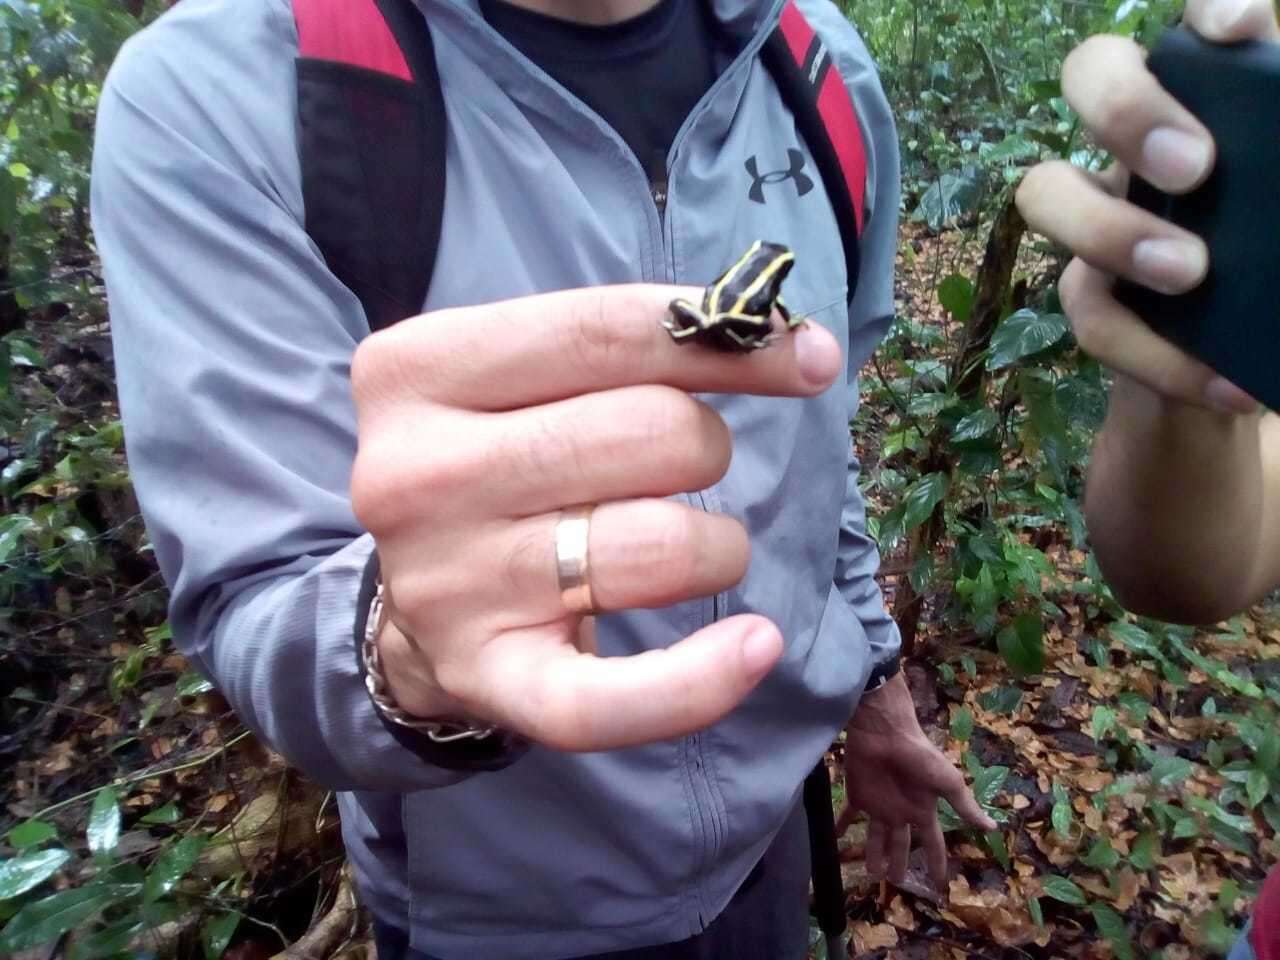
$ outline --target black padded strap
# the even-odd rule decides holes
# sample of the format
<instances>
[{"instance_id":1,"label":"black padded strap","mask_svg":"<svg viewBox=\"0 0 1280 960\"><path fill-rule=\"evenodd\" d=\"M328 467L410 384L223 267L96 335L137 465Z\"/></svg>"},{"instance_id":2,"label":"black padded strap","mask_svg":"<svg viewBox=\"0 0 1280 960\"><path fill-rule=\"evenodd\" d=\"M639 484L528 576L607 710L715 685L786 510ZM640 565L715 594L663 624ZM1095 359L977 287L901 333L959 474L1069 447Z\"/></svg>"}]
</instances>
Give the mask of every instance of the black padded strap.
<instances>
[{"instance_id":1,"label":"black padded strap","mask_svg":"<svg viewBox=\"0 0 1280 960\"><path fill-rule=\"evenodd\" d=\"M336 276L355 293L362 304L371 330L378 330L420 312L428 290L441 233L445 188L446 116L430 34L424 18L410 0L378 0L378 9L396 38L413 75L412 83L386 73L332 60L301 57L297 62L299 138L306 229Z\"/></svg>"}]
</instances>

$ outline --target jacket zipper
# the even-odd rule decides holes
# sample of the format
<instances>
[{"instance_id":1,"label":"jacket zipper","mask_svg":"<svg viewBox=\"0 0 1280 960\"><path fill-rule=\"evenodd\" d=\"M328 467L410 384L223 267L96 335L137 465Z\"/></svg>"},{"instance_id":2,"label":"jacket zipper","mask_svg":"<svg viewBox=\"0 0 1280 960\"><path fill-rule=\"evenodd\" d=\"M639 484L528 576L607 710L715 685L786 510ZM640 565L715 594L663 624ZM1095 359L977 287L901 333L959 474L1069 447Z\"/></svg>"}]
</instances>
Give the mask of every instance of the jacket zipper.
<instances>
[{"instance_id":1,"label":"jacket zipper","mask_svg":"<svg viewBox=\"0 0 1280 960\"><path fill-rule=\"evenodd\" d=\"M668 196L668 175L666 166L667 162L664 154L657 152L650 159L648 170L650 194L658 213L660 228L663 232L663 245L665 249L665 215ZM664 249L664 260L668 252Z\"/></svg>"}]
</instances>

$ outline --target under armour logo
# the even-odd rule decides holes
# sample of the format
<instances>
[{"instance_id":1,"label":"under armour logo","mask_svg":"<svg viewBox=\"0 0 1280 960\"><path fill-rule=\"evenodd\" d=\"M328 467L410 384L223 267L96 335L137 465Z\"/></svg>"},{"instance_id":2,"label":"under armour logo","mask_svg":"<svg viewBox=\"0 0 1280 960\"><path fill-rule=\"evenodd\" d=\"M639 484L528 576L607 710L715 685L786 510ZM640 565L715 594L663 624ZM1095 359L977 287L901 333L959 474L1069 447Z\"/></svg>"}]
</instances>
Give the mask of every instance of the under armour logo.
<instances>
[{"instance_id":1,"label":"under armour logo","mask_svg":"<svg viewBox=\"0 0 1280 960\"><path fill-rule=\"evenodd\" d=\"M764 185L780 183L789 179L794 181L798 197L802 197L813 189L813 182L803 171L805 164L804 154L800 150L792 148L787 150L788 161L790 165L788 169L776 170L759 174L757 159L754 154L745 161L745 169L752 178L753 182L748 194L749 199L760 204L765 204Z\"/></svg>"}]
</instances>

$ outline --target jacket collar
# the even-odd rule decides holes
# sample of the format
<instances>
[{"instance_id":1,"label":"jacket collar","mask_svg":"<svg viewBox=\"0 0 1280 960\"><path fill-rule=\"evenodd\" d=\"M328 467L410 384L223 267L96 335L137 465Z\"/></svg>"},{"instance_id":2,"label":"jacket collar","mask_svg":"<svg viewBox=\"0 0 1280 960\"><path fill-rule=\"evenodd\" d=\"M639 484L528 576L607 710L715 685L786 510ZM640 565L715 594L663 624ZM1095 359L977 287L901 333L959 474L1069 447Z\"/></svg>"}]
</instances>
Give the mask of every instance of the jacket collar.
<instances>
[{"instance_id":1,"label":"jacket collar","mask_svg":"<svg viewBox=\"0 0 1280 960\"><path fill-rule=\"evenodd\" d=\"M708 0L722 26L743 46L759 33L776 23L784 0ZM471 17L480 18L478 0L414 0L429 17L433 8L453 8L466 11Z\"/></svg>"}]
</instances>

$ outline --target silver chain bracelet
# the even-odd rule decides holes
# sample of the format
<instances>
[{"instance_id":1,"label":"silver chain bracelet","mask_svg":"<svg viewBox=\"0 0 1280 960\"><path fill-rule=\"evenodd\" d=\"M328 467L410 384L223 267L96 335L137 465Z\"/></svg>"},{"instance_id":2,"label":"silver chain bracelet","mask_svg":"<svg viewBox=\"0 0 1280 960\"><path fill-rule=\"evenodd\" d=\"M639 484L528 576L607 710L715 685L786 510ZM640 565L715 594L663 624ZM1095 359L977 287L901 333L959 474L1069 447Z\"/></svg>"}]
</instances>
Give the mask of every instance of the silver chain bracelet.
<instances>
[{"instance_id":1,"label":"silver chain bracelet","mask_svg":"<svg viewBox=\"0 0 1280 960\"><path fill-rule=\"evenodd\" d=\"M366 688L376 708L392 723L424 733L434 743L445 744L468 740L484 740L498 732L494 725L480 726L466 720L450 718L423 719L407 713L394 701L383 672L377 640L387 617L383 584L379 576L366 622L361 651L365 674Z\"/></svg>"}]
</instances>

